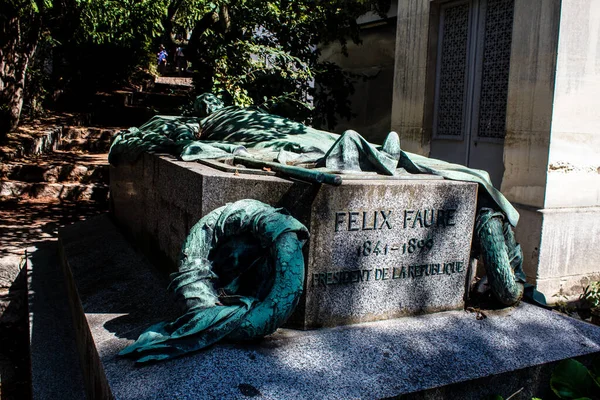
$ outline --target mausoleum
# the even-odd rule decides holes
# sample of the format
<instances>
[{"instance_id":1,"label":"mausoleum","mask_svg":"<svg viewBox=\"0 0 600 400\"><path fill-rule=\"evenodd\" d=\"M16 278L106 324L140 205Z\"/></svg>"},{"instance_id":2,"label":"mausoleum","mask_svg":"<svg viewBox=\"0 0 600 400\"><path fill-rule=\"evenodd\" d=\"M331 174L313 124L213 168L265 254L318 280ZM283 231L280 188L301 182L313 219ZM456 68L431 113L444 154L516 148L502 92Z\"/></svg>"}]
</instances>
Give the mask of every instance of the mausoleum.
<instances>
[{"instance_id":1,"label":"mausoleum","mask_svg":"<svg viewBox=\"0 0 600 400\"><path fill-rule=\"evenodd\" d=\"M400 0L397 8L395 66L391 112L391 129L399 133L403 150L488 171L494 183L516 207L522 216L515 233L523 248L526 278L550 299L555 293L578 294L587 283L600 276L600 127L600 68L600 3L593 0L570 1L550 0L472 0L460 1Z\"/></svg>"}]
</instances>

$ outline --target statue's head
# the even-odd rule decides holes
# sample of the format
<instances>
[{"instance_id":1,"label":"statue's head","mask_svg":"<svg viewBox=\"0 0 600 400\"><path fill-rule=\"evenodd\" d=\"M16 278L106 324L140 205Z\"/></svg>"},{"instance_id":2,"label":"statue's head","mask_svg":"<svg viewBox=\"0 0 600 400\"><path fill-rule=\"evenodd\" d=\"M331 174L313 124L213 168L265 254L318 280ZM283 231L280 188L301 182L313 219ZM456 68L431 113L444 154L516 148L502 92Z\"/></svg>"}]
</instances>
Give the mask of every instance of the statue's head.
<instances>
[{"instance_id":1,"label":"statue's head","mask_svg":"<svg viewBox=\"0 0 600 400\"><path fill-rule=\"evenodd\" d=\"M203 118L220 109L224 107L224 103L214 95L210 93L204 93L196 97L194 104L194 112L197 117Z\"/></svg>"}]
</instances>

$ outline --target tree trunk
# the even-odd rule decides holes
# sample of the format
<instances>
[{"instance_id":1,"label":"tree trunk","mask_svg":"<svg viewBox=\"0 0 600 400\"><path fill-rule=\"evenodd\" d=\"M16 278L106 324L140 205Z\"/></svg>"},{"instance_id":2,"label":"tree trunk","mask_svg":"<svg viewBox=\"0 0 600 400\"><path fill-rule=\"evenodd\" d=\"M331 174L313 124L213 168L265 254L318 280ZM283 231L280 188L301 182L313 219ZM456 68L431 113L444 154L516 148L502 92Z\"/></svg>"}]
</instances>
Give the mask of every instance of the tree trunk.
<instances>
[{"instance_id":1,"label":"tree trunk","mask_svg":"<svg viewBox=\"0 0 600 400\"><path fill-rule=\"evenodd\" d=\"M187 38L185 38L182 40L178 40L174 31L174 21L176 16L179 9L183 3L183 0L174 0L170 2L167 12L167 17L163 21L164 32L163 39L166 43L162 43L168 48L170 53L174 53L175 48L185 43Z\"/></svg>"},{"instance_id":2,"label":"tree trunk","mask_svg":"<svg viewBox=\"0 0 600 400\"><path fill-rule=\"evenodd\" d=\"M16 128L20 119L24 96L24 89L27 67L35 51L39 37L40 25L40 18L38 13L26 13L20 16L16 10L10 10L0 15L0 141L4 140L7 133ZM23 22L27 18L27 23Z\"/></svg>"},{"instance_id":3,"label":"tree trunk","mask_svg":"<svg viewBox=\"0 0 600 400\"><path fill-rule=\"evenodd\" d=\"M192 68L195 72L193 77L195 89L201 93L205 91L209 91L212 86L214 71L214 60L207 60L207 56L208 52L202 37L205 31L214 27L219 22L219 15L215 12L209 12L196 22L194 27L186 49L186 59L192 63Z\"/></svg>"}]
</instances>

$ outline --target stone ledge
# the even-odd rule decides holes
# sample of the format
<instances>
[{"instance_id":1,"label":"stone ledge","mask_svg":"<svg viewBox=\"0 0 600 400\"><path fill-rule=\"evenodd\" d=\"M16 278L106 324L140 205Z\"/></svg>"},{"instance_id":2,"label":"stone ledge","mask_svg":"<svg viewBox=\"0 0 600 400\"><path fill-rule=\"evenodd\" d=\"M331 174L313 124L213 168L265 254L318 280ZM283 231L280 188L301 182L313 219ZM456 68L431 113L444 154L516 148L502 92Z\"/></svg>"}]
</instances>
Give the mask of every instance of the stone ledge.
<instances>
[{"instance_id":1,"label":"stone ledge","mask_svg":"<svg viewBox=\"0 0 600 400\"><path fill-rule=\"evenodd\" d=\"M72 279L67 283L78 332L90 332L86 348L85 335L78 337L82 354L98 356L84 359L88 380L88 398L106 398L111 394L120 399L146 399L245 398L249 393L261 398L343 399L348 398L376 399L411 394L403 398L422 399L449 396L478 399L490 394L510 395L524 386L528 392L522 395L542 395L537 388L548 388L548 375L553 363L561 359L579 357L585 360L600 352L600 328L527 304L500 312L489 312L487 319L477 320L474 314L456 311L309 331L282 329L261 341L244 344L219 344L201 352L174 360L137 368L131 360L118 357L117 353L131 342L151 323L172 318L174 310L165 288L166 281L135 253L106 215L62 229L60 236L63 265Z\"/></svg>"}]
</instances>

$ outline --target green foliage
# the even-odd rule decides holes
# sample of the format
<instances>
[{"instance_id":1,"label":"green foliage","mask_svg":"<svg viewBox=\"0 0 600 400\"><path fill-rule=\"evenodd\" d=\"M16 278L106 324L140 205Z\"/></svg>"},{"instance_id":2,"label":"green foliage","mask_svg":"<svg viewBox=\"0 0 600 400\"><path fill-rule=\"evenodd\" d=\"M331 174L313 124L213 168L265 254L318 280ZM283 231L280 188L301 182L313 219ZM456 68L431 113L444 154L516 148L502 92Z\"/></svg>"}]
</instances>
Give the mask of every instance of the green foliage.
<instances>
[{"instance_id":1,"label":"green foliage","mask_svg":"<svg viewBox=\"0 0 600 400\"><path fill-rule=\"evenodd\" d=\"M47 58L52 66L50 78L45 86L46 90L54 94L60 94L62 99L71 107L88 103L87 98L99 90L107 90L125 85L141 70L146 70L154 62L155 42L163 32L162 22L166 15L168 0L128 0L124 1L108 0L56 0L53 11L45 21L45 31L53 40L50 53L37 55Z\"/></svg>"},{"instance_id":2,"label":"green foliage","mask_svg":"<svg viewBox=\"0 0 600 400\"><path fill-rule=\"evenodd\" d=\"M569 301L569 297L562 293L562 289L561 292L558 293L551 296L557 299L555 303L554 309L555 309L560 312L565 314L570 315L576 311L576 309Z\"/></svg>"},{"instance_id":3,"label":"green foliage","mask_svg":"<svg viewBox=\"0 0 600 400\"><path fill-rule=\"evenodd\" d=\"M35 102L47 95L72 92L74 99L81 99L83 92L89 93L126 83L137 70L146 70L155 63L155 55L160 44L164 44L171 58L177 46L182 46L187 60L193 67L197 93L212 92L227 102L240 106L258 106L275 113L308 123L320 121L331 129L339 119L352 117L348 98L353 92L353 83L359 78L341 70L337 65L320 62L319 46L337 42L345 54L347 41L360 42L360 29L356 22L358 17L370 11L382 14L389 8L392 0L333 0L325 2L309 0L24 0L3 0L24 19L36 14L41 22L40 34L48 38L38 58L46 58L52 67L49 72L44 69L42 60L29 70L34 81L28 88L37 92L27 96Z\"/></svg>"},{"instance_id":4,"label":"green foliage","mask_svg":"<svg viewBox=\"0 0 600 400\"><path fill-rule=\"evenodd\" d=\"M554 370L551 376L550 383L550 387L554 393L559 399L582 400L600 399L600 359L596 358L593 362L590 370L578 361L571 359L561 361ZM501 395L493 395L487 398L490 400L505 400ZM522 389L507 398L506 400L510 399L521 391ZM530 400L541 400L540 398L534 397Z\"/></svg>"},{"instance_id":5,"label":"green foliage","mask_svg":"<svg viewBox=\"0 0 600 400\"><path fill-rule=\"evenodd\" d=\"M596 308L600 307L600 281L594 281L584 288L584 292L580 296L580 300L582 300L589 304L591 308Z\"/></svg>"},{"instance_id":6,"label":"green foliage","mask_svg":"<svg viewBox=\"0 0 600 400\"><path fill-rule=\"evenodd\" d=\"M203 3L205 12L193 25L189 20L185 23L193 28L185 53L196 71L195 84L197 92L211 92L238 106L259 105L269 107L269 111L310 123L316 110L322 119L333 125L336 114L348 118L350 114L347 98L353 91L353 78L334 66L320 62L319 45L338 42L345 53L347 40L359 41L360 30L355 19L370 10L387 11L386 4L374 1L343 1L316 2L309 0L287 1L246 0L242 1L221 0ZM174 18L182 24L183 18ZM315 84L322 90L316 91Z\"/></svg>"},{"instance_id":7,"label":"green foliage","mask_svg":"<svg viewBox=\"0 0 600 400\"><path fill-rule=\"evenodd\" d=\"M97 44L110 44L130 47L141 44L148 49L153 39L161 35L163 30L162 21L166 14L168 0L77 0L77 5L81 9L80 18L80 40L89 40Z\"/></svg>"},{"instance_id":8,"label":"green foliage","mask_svg":"<svg viewBox=\"0 0 600 400\"><path fill-rule=\"evenodd\" d=\"M17 11L21 16L26 15L32 12L38 14L44 12L44 10L52 8L53 4L52 0L3 0L2 9L4 10L9 9Z\"/></svg>"},{"instance_id":9,"label":"green foliage","mask_svg":"<svg viewBox=\"0 0 600 400\"><path fill-rule=\"evenodd\" d=\"M556 395L562 399L578 399L582 400L586 399L597 398L600 394L600 382L597 374L598 370L598 364L594 362L594 366L591 371L582 364L575 360L569 359L561 362L555 369L552 375L550 383L551 388Z\"/></svg>"}]
</instances>

